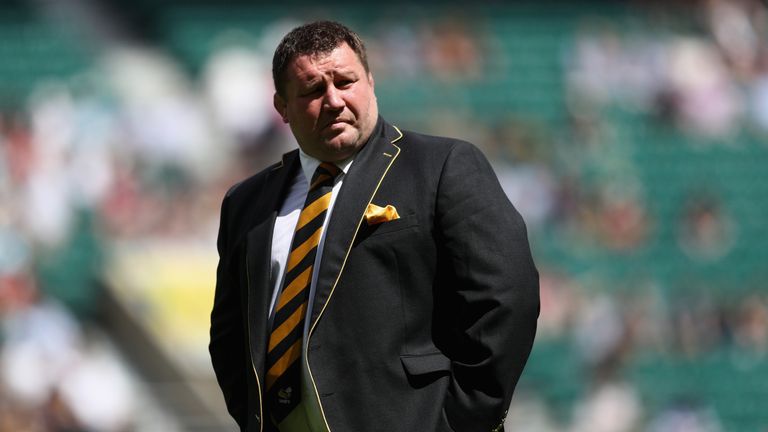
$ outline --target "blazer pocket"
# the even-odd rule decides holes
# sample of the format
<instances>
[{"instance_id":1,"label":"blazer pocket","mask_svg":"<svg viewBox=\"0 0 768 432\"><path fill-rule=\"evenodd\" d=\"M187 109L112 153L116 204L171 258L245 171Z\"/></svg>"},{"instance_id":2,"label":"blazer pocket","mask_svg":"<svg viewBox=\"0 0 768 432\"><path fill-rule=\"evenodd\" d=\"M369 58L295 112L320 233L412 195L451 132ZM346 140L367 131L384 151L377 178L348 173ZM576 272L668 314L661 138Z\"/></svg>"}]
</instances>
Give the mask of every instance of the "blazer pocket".
<instances>
[{"instance_id":1,"label":"blazer pocket","mask_svg":"<svg viewBox=\"0 0 768 432\"><path fill-rule=\"evenodd\" d=\"M410 214L397 219L386 222L384 222L371 226L367 225L367 222L363 222L364 230L367 234L366 237L370 237L400 231L417 225L417 219L415 214Z\"/></svg>"},{"instance_id":2,"label":"blazer pocket","mask_svg":"<svg viewBox=\"0 0 768 432\"><path fill-rule=\"evenodd\" d=\"M441 372L451 373L451 360L440 352L412 355L401 355L400 358L403 365L408 374L413 376Z\"/></svg>"}]
</instances>

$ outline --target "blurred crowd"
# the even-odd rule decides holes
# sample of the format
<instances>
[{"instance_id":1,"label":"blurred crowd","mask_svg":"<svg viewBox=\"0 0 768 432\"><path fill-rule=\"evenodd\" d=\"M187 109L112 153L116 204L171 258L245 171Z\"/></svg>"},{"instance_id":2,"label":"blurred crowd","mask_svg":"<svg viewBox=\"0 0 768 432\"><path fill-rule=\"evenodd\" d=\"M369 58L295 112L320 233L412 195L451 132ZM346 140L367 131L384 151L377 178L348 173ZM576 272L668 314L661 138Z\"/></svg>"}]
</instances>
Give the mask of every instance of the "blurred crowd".
<instances>
[{"instance_id":1,"label":"blurred crowd","mask_svg":"<svg viewBox=\"0 0 768 432\"><path fill-rule=\"evenodd\" d=\"M132 380L125 368L111 350L106 348L103 336L87 334L70 312L55 300L41 295L30 277L5 275L0 290L0 308L3 340L0 349L0 378L3 384L0 388L0 431L25 431L131 431L134 391Z\"/></svg>"},{"instance_id":2,"label":"blurred crowd","mask_svg":"<svg viewBox=\"0 0 768 432\"><path fill-rule=\"evenodd\" d=\"M664 16L662 11L636 27L623 28L607 20L586 21L577 33L573 51L569 52L568 78L571 84L568 95L573 105L572 112L580 116L600 116L602 107L613 104L632 110L655 115L660 122L673 124L690 134L707 137L725 137L734 135L742 128L751 128L763 133L768 132L768 93L765 86L768 81L768 47L764 39L768 29L768 19L765 5L758 1L744 0L706 0L698 3L691 20L673 21L671 12ZM593 122L598 119L580 119Z\"/></svg>"},{"instance_id":3,"label":"blurred crowd","mask_svg":"<svg viewBox=\"0 0 768 432\"><path fill-rule=\"evenodd\" d=\"M702 286L691 287L685 294L678 293L671 297L658 286L648 282L633 281L634 285L618 293L595 287L595 280L578 280L545 268L541 276L542 313L536 343L562 347L553 354L533 355L528 377L524 376L507 424L521 430L552 431L562 430L585 431L726 431L708 396L697 391L718 392L727 397L745 397L754 387L742 381L747 376L760 374L768 360L768 295L758 290L742 297L727 298ZM580 389L571 410L564 419L547 404L547 392L536 387L547 385L547 379L567 379ZM540 359L567 371L566 377L544 371L534 363ZM643 369L652 373L674 373L644 385ZM695 370L697 362L717 365ZM761 407L762 399L743 403ZM662 406L654 406L659 399Z\"/></svg>"},{"instance_id":4,"label":"blurred crowd","mask_svg":"<svg viewBox=\"0 0 768 432\"><path fill-rule=\"evenodd\" d=\"M130 49L105 58L96 68L74 81L41 83L26 106L0 116L0 291L2 310L2 337L0 347L0 431L132 431L136 394L128 377L129 370L90 331L103 316L99 316L100 285L113 248L124 242L182 239L202 242L215 251L219 204L227 187L282 153L279 126L271 112L268 75L254 57L234 50L220 53L211 61L208 82L203 89L195 89L173 61L148 49ZM245 122L244 115L256 121Z\"/></svg>"},{"instance_id":5,"label":"blurred crowd","mask_svg":"<svg viewBox=\"0 0 768 432\"><path fill-rule=\"evenodd\" d=\"M294 23L280 21L265 29L259 41L235 32L225 35L194 78L175 59L156 47L125 46L112 49L78 77L40 83L24 105L0 112L0 431L124 431L136 429L137 394L129 371L96 328L101 275L113 249L130 242L187 240L214 249L220 200L230 185L274 161L294 147L293 138L272 108L269 62L276 35ZM608 254L630 255L647 247L660 227L673 224L676 245L690 258L711 263L726 255L737 238L737 227L720 195L695 192L682 205L679 221L659 220L648 206L651 199L608 112L616 109L644 117L653 127L672 128L701 140L733 138L745 130L768 137L768 14L758 1L706 0L692 21L696 31L680 31L667 16L648 15L661 20L630 30L600 18L584 18L562 53L566 116L556 134L541 124L513 114L493 123L473 122L471 139L489 155L506 192L527 220L533 243L554 236L568 254L600 249ZM587 378L589 389L579 394L566 421L553 416L535 388L523 385L509 414L510 430L522 431L663 432L713 432L725 430L715 410L705 401L683 398L652 412L646 409L641 393L625 372L640 353L695 359L721 349L736 350L764 362L768 346L768 300L762 283L726 301L694 280L684 287L667 287L644 272L615 286L587 271L576 274L559 267L556 259L537 258L541 276L542 311L537 345L565 339L577 354L575 373ZM425 73L455 85L484 79L493 56L492 33L474 30L458 17L416 29L400 25L383 26L370 35L371 63L381 78L402 80ZM428 133L449 134L438 120L421 125Z\"/></svg>"},{"instance_id":6,"label":"blurred crowd","mask_svg":"<svg viewBox=\"0 0 768 432\"><path fill-rule=\"evenodd\" d=\"M678 220L655 219L648 203L653 200L627 154L618 114L643 119L651 128L674 130L683 137L678 145L726 145L738 150L746 145L737 138L749 134L763 140L768 137L765 84L768 79L768 11L759 1L698 1L692 19L683 23L651 5L646 12L653 18L631 27L597 17L584 20L564 58L570 140L577 148L557 147L549 158L527 151L528 163L509 165L511 190L529 225L564 234L563 241L579 244L570 250L596 247L622 255L641 252L665 225L672 227L676 247L693 262L714 263L728 254L737 241L754 241L738 237L739 224L730 214L725 197L703 187L691 190L679 204ZM647 389L641 389L632 373L648 356L657 362L702 362L727 352L720 375L742 377L734 371L758 371L768 360L768 302L764 280L754 280L744 274L738 286L728 286L700 277L681 278L672 285L653 276L649 269L633 269L624 280L604 280L595 272L570 273L548 263L542 270L542 309L537 344L565 343L575 355L571 372L587 381L565 421L553 413L536 389L524 386L510 414L509 427L515 430L630 431L717 431L730 430L708 398L683 385L683 375L672 376L679 388L660 406L649 407ZM717 377L700 377L699 389L710 388ZM767 427L764 417L745 429ZM724 385L734 388L745 384L734 379ZM743 401L743 406L759 407L764 403ZM749 424L750 414L743 414L741 425ZM746 397L747 391L734 390L736 397ZM557 166L557 157L569 161ZM650 389L664 393L670 389Z\"/></svg>"}]
</instances>

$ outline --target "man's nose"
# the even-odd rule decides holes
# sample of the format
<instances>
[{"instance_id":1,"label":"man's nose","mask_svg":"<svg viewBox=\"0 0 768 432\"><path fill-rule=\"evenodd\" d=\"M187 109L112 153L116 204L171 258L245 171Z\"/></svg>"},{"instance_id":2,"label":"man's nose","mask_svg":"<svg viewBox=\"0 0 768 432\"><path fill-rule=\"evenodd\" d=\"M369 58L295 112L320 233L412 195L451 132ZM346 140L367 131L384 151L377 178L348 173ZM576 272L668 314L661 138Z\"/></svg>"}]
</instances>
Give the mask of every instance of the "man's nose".
<instances>
[{"instance_id":1,"label":"man's nose","mask_svg":"<svg viewBox=\"0 0 768 432\"><path fill-rule=\"evenodd\" d=\"M344 101L339 90L334 85L329 85L326 90L324 97L324 104L326 109L333 110L338 110L342 109L345 105Z\"/></svg>"}]
</instances>

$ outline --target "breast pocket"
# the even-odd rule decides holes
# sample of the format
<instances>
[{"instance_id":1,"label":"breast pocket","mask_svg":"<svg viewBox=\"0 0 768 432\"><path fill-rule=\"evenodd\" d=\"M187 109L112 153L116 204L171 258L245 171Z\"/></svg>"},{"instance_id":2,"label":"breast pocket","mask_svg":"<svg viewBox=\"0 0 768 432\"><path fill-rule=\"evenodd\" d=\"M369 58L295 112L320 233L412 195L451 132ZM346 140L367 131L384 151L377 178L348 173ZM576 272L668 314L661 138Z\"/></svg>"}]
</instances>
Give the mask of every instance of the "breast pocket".
<instances>
[{"instance_id":1,"label":"breast pocket","mask_svg":"<svg viewBox=\"0 0 768 432\"><path fill-rule=\"evenodd\" d=\"M357 244L369 238L385 238L394 233L404 232L407 230L412 230L418 228L418 220L415 214L410 214L391 221L381 223L374 225L369 225L364 220L361 224L356 241Z\"/></svg>"}]
</instances>

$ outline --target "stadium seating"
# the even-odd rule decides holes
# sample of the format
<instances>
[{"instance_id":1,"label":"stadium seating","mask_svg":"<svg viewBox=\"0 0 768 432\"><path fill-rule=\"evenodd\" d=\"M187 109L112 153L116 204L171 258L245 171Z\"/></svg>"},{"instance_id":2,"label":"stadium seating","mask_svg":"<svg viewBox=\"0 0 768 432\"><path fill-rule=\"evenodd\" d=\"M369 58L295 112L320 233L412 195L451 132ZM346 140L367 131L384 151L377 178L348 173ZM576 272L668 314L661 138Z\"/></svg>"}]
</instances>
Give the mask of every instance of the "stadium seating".
<instances>
[{"instance_id":1,"label":"stadium seating","mask_svg":"<svg viewBox=\"0 0 768 432\"><path fill-rule=\"evenodd\" d=\"M766 294L768 243L768 150L764 136L743 127L735 135L719 139L696 137L677 129L671 121L609 105L600 115L613 131L614 141L594 155L598 166L610 158L622 167L621 179L639 183L639 196L647 212L648 234L636 248L625 251L564 241L561 228L552 223L530 233L538 267L560 271L574 277L586 274L604 290L617 294L631 290L642 280L652 281L671 305L693 294L729 304L755 292ZM567 74L566 55L573 47L577 31L588 17L612 21L638 32L651 32L652 26L630 10L627 2L594 1L588 2L517 2L470 9L466 21L485 50L483 77L445 82L425 73L404 77L392 76L376 82L381 113L399 125L420 127L429 123L431 113L454 109L470 121L491 129L514 117L544 125L547 143L560 148L579 145L568 137ZM648 419L680 400L691 400L714 409L726 431L750 431L768 427L768 360L761 354L722 345L691 356L658 352L635 352L621 372L639 390ZM393 8L372 24L366 7L337 4L322 8L305 5L300 16L289 5L259 5L243 2L225 7L213 2L190 3L178 0L157 7L153 16L158 33L156 43L176 58L194 80L200 77L206 62L223 41L239 41L269 53L273 47L262 47L266 31L281 24L316 18L335 18L346 22L367 38L375 38L387 24L413 26L437 22L459 9L436 14L430 9L402 5L403 12ZM95 57L64 31L51 26L27 9L0 7L0 58L14 61L0 61L0 109L22 105L26 97L48 79L70 79L96 62ZM589 378L568 334L553 338L537 340L520 385L539 394L560 422L569 422L575 405L588 388ZM83 311L94 293L71 287L88 287L78 276L94 277L101 254L87 226L79 226L68 253L53 260L41 269L45 285L59 287L51 292ZM683 228L686 206L700 193L717 201L728 229L726 246L721 254L702 258L685 250ZM574 161L579 180L596 187L613 179L600 173L601 168ZM682 21L670 26L688 29L690 24ZM556 161L545 161L557 175Z\"/></svg>"}]
</instances>

